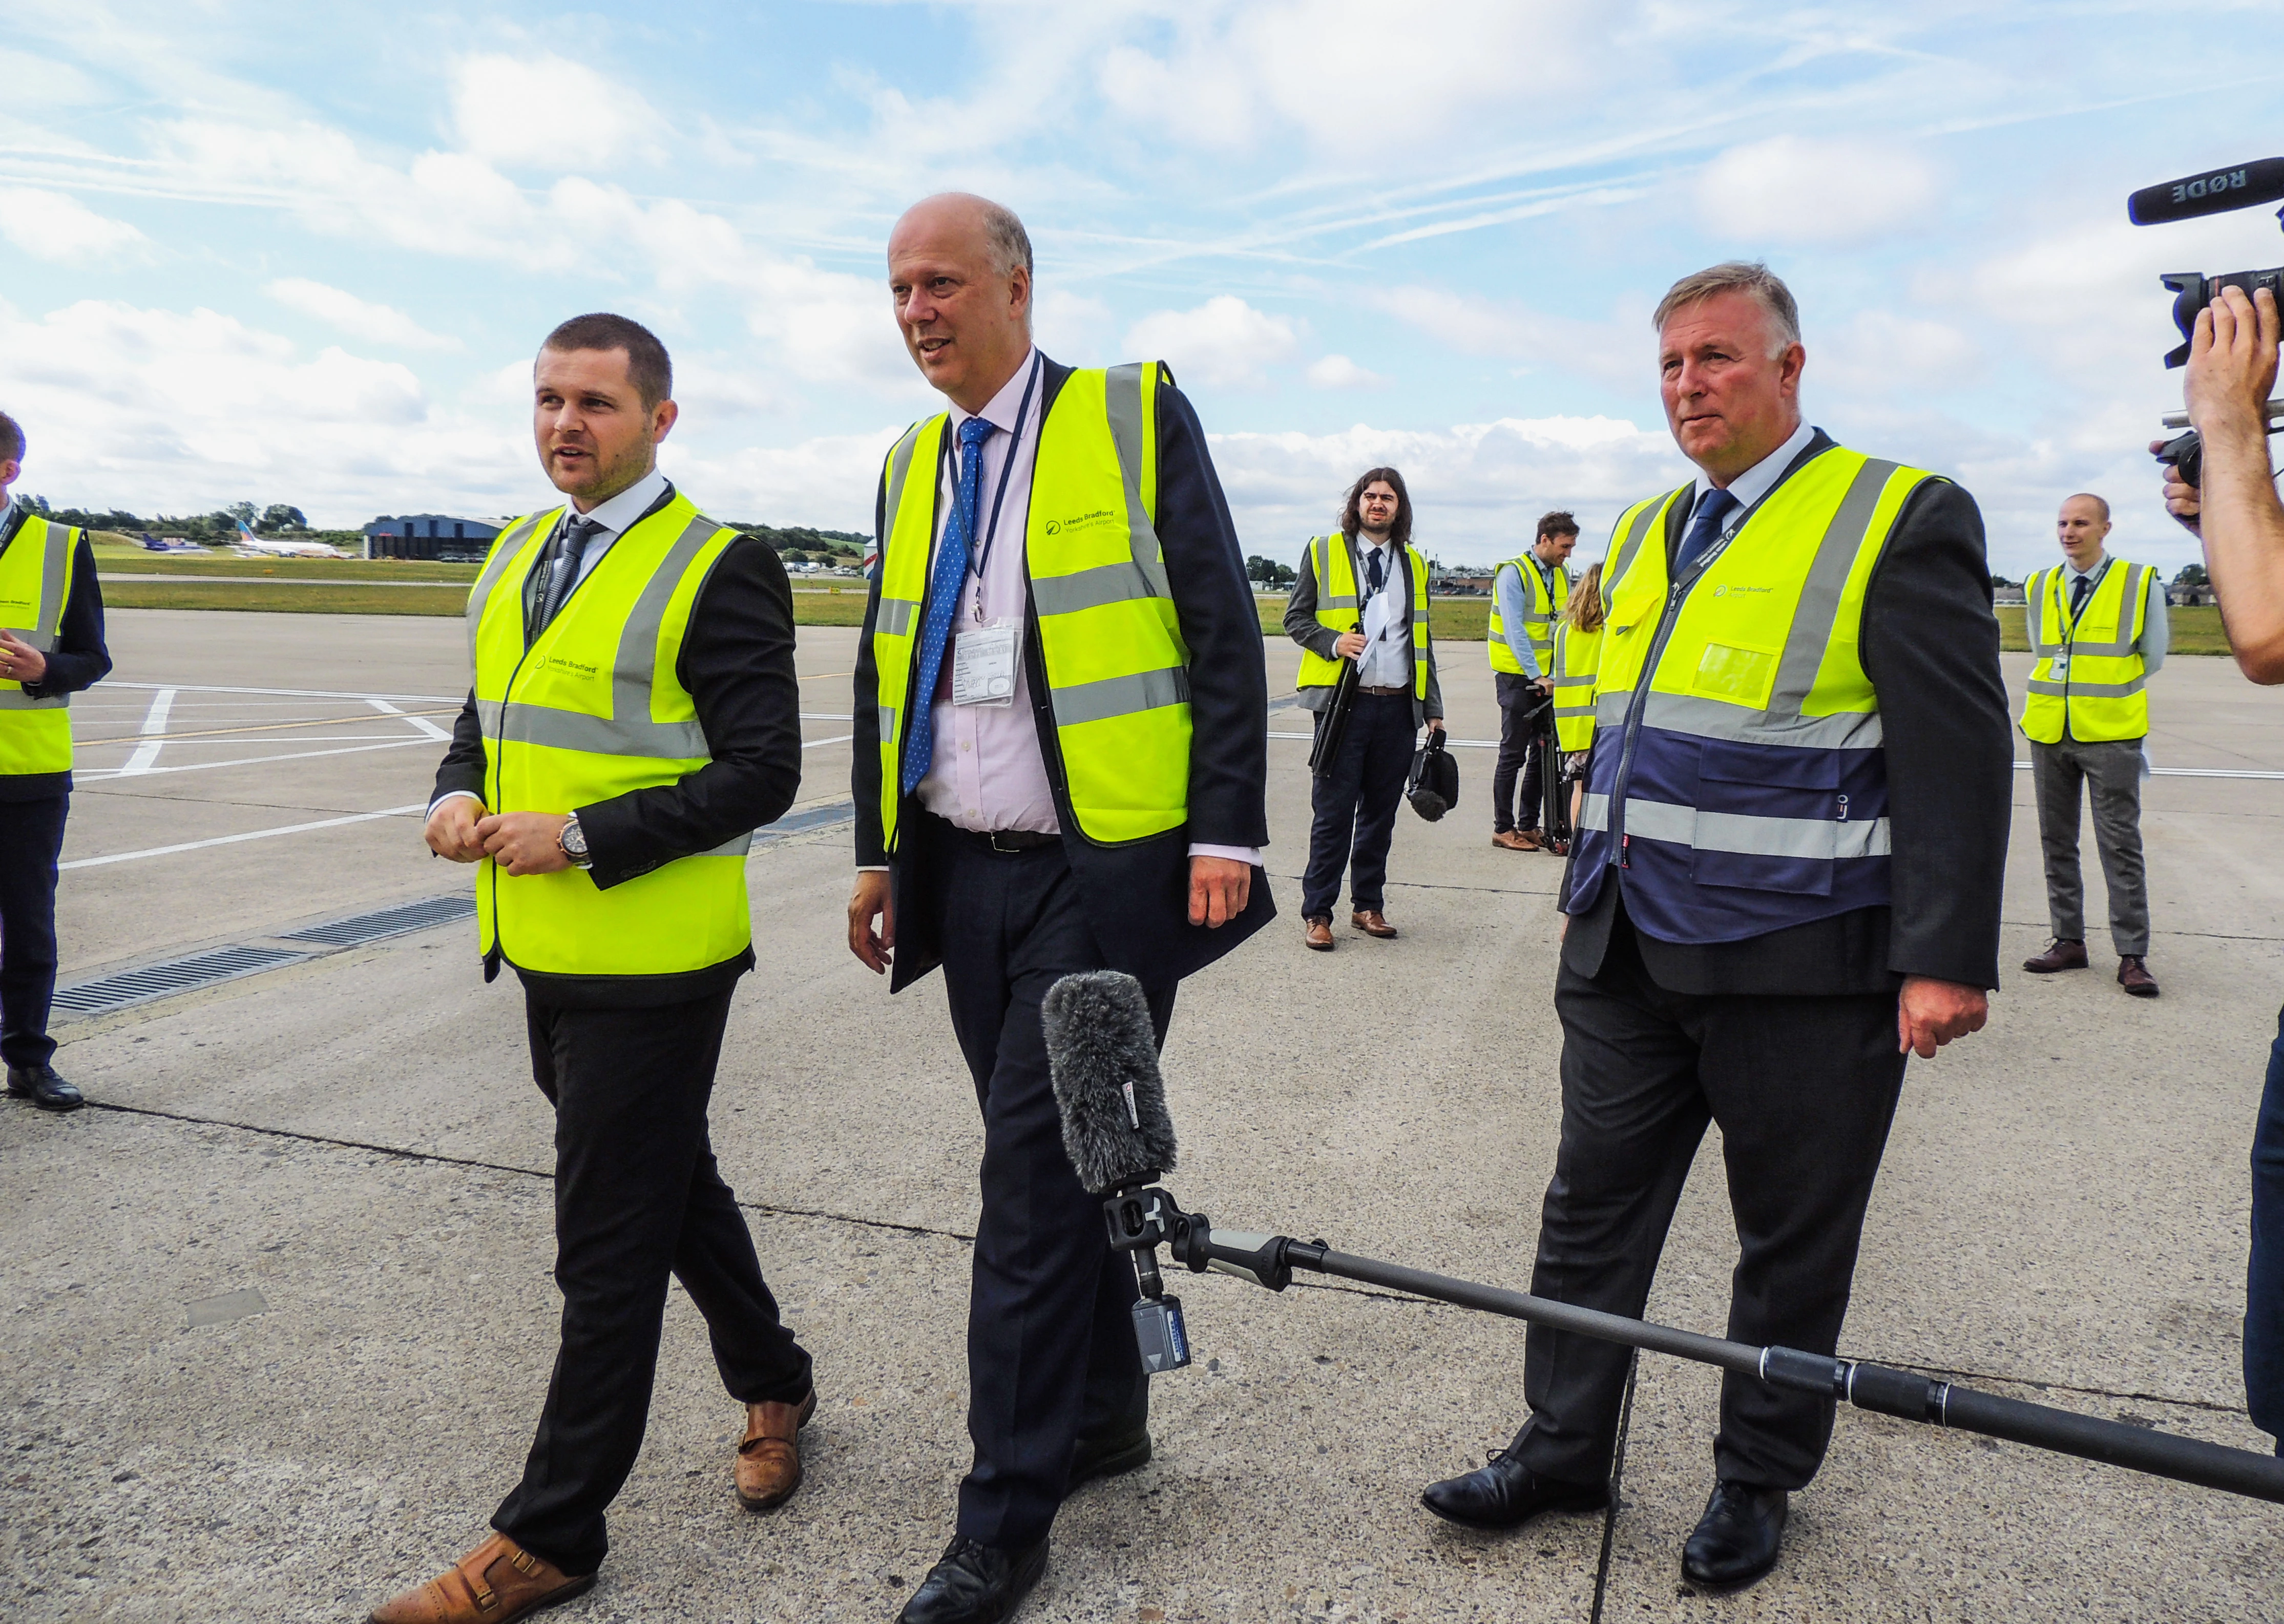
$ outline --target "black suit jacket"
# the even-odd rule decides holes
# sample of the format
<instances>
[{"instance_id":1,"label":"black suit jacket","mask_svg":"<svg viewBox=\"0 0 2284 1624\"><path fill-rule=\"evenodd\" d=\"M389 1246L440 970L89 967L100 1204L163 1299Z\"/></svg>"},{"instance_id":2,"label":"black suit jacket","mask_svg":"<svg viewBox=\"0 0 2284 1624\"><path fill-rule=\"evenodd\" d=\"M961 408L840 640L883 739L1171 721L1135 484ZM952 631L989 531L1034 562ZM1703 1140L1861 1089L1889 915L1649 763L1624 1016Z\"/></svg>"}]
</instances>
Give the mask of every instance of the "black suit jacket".
<instances>
[{"instance_id":1,"label":"black suit jacket","mask_svg":"<svg viewBox=\"0 0 2284 1624\"><path fill-rule=\"evenodd\" d=\"M1157 532L1183 637L1188 647L1193 731L1186 825L1160 837L1118 846L1098 846L1081 834L1064 784L1053 783L1064 848L1084 897L1091 925L1107 962L1154 987L1187 976L1230 950L1275 916L1266 877L1256 866L1246 910L1216 930L1187 923L1188 847L1194 843L1257 848L1268 844L1265 810L1267 699L1263 637L1238 539L1193 408L1168 380L1156 390L1158 443ZM858 865L890 864L896 934L892 992L923 977L941 962L935 894L940 829L911 795L900 806L898 847L892 860L884 848L877 678L872 636L880 589L875 570L856 668L852 781ZM1024 655L1036 729L1052 781L1059 755L1035 608L1028 608ZM1044 419L1072 370L1048 360L1043 368ZM876 496L876 537L884 550L888 535L885 475ZM942 495L942 462L935 470L911 470Z\"/></svg>"},{"instance_id":2,"label":"black suit jacket","mask_svg":"<svg viewBox=\"0 0 2284 1624\"><path fill-rule=\"evenodd\" d=\"M1821 995L1893 991L1903 975L1922 975L1985 988L1995 988L2005 857L2011 822L2013 746L1982 521L1975 500L1953 482L1924 481L1907 502L1866 583L1860 657L1876 694L1884 737L1892 849L1890 907L1864 909L1731 944L1672 944L1631 930L1650 974L1660 986L1682 993ZM1566 965L1590 977L1599 970L1617 922L1624 883L1622 871L1586 913L1570 918L1562 949ZM1670 564L1687 517L1679 503L1669 516L1664 540ZM1784 478L1835 443L1819 430Z\"/></svg>"},{"instance_id":3,"label":"black suit jacket","mask_svg":"<svg viewBox=\"0 0 2284 1624\"><path fill-rule=\"evenodd\" d=\"M758 539L746 536L726 546L696 593L677 666L677 678L690 693L712 758L705 766L672 784L635 791L576 809L592 861L588 875L598 888L610 887L772 823L791 805L799 790L802 758L793 614L788 582L776 551ZM568 977L518 970L527 988L547 1002L598 1007L648 1006L707 996L728 985L755 963L750 950L721 964L687 974L637 977ZM434 797L457 791L486 793L487 754L472 690L435 778Z\"/></svg>"},{"instance_id":4,"label":"black suit jacket","mask_svg":"<svg viewBox=\"0 0 2284 1624\"><path fill-rule=\"evenodd\" d=\"M72 589L67 597L57 645L46 654L46 669L40 683L19 684L29 697L41 699L83 691L103 678L113 668L106 640L104 608L97 569L87 532L82 529L74 550ZM67 770L57 773L0 775L0 801L32 800L65 794L73 787L72 774ZM27 511L20 504L11 510L4 531L0 531L0 551L13 543Z\"/></svg>"}]
</instances>

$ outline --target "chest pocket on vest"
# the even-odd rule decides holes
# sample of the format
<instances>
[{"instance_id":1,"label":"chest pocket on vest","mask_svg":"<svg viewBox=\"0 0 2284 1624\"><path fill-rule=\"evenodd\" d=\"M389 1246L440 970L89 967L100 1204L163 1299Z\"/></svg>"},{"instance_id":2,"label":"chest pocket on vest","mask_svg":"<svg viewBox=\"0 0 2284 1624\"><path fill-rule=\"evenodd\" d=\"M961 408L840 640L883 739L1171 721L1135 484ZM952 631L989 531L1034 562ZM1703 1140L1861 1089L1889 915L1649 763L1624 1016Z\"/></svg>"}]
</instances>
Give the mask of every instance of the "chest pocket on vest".
<instances>
[{"instance_id":1,"label":"chest pocket on vest","mask_svg":"<svg viewBox=\"0 0 2284 1624\"><path fill-rule=\"evenodd\" d=\"M1734 644L1706 643L1690 682L1691 693L1736 703L1758 710L1765 708L1772 688L1779 658L1777 650Z\"/></svg>"},{"instance_id":2,"label":"chest pocket on vest","mask_svg":"<svg viewBox=\"0 0 2284 1624\"><path fill-rule=\"evenodd\" d=\"M1708 740L1701 746L1693 842L1693 878L1701 885L1819 896L1830 895L1841 843L1840 759L1835 752Z\"/></svg>"}]
</instances>

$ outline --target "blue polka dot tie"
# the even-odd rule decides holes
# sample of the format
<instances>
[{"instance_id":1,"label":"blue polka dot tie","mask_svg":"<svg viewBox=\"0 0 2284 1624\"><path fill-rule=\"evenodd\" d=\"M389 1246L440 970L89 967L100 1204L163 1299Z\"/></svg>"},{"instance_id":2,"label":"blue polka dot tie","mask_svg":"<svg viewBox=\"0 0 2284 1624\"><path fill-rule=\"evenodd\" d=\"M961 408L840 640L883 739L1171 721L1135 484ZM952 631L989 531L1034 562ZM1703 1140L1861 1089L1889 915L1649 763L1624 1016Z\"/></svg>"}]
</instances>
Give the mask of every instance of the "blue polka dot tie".
<instances>
[{"instance_id":1,"label":"blue polka dot tie","mask_svg":"<svg viewBox=\"0 0 2284 1624\"><path fill-rule=\"evenodd\" d=\"M900 792L909 795L930 769L933 754L933 700L955 610L966 572L980 504L981 444L993 431L993 424L973 416L959 426L959 475L954 512L947 523L933 571L920 640L919 668L907 703L911 721L901 772Z\"/></svg>"}]
</instances>

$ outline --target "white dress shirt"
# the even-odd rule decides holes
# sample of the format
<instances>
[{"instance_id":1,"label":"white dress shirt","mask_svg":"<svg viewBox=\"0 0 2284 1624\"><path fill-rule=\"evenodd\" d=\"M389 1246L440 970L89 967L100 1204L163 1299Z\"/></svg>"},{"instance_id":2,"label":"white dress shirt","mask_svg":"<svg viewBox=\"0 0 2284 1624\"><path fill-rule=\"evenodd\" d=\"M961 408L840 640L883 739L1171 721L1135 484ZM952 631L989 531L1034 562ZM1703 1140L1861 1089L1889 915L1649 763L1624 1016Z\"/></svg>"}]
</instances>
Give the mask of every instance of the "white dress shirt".
<instances>
[{"instance_id":1,"label":"white dress shirt","mask_svg":"<svg viewBox=\"0 0 2284 1624\"><path fill-rule=\"evenodd\" d=\"M993 621L1013 621L1019 627L1013 702L1006 706L933 704L934 755L917 792L921 806L956 826L976 832L1060 832L1059 816L1034 721L1023 644L1029 636L1025 551L1031 482L1045 402L1043 357L1033 348L1000 391L976 414L950 402L946 436L952 451L943 463L931 567L958 495L959 427L974 415L995 426L982 445L976 520L969 567L953 611L953 636L942 655L945 672L951 668L960 632ZM1188 855L1224 857L1257 865L1258 850L1193 843Z\"/></svg>"},{"instance_id":2,"label":"white dress shirt","mask_svg":"<svg viewBox=\"0 0 2284 1624\"><path fill-rule=\"evenodd\" d=\"M665 493L669 480L654 467L636 484L601 503L583 517L602 527L590 536L582 556L577 580L583 582L616 537L638 519ZM445 801L460 796L481 801L481 796L464 789L437 796L428 808L430 815ZM566 514L575 514L575 509L567 509Z\"/></svg>"},{"instance_id":3,"label":"white dress shirt","mask_svg":"<svg viewBox=\"0 0 2284 1624\"><path fill-rule=\"evenodd\" d=\"M1409 599L1409 570L1394 548L1391 538L1373 543L1368 532L1359 531L1357 561L1359 595L1369 591L1369 562L1374 555L1380 556L1385 584L1365 605L1360 619L1368 644L1361 658L1358 681L1363 686L1412 688L1414 677Z\"/></svg>"},{"instance_id":4,"label":"white dress shirt","mask_svg":"<svg viewBox=\"0 0 2284 1624\"><path fill-rule=\"evenodd\" d=\"M1724 535L1733 535L1751 508L1774 487L1782 473L1812 441L1817 431L1804 419L1781 446L1748 469L1728 482L1725 488L1739 504L1725 522ZM1692 509L1716 486L1710 475L1700 472L1693 496Z\"/></svg>"}]
</instances>

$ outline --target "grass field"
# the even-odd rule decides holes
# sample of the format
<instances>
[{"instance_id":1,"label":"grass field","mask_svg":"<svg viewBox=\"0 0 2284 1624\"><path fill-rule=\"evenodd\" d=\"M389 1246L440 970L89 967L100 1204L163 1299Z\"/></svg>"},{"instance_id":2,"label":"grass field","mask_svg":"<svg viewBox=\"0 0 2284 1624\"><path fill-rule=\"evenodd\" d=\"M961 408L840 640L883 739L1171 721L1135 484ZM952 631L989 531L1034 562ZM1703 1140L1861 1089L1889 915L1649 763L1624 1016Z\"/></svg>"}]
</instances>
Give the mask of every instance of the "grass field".
<instances>
[{"instance_id":1,"label":"grass field","mask_svg":"<svg viewBox=\"0 0 2284 1624\"><path fill-rule=\"evenodd\" d=\"M379 581L472 581L478 566L381 561L270 560L231 558L168 558L135 550L118 550L100 566L122 574L245 576L262 582L242 586L229 581L105 581L106 604L117 608L215 609L301 613L458 615L465 607L465 588L457 585L374 587ZM862 622L866 595L854 583L839 588L798 586L793 595L797 625L855 626ZM2218 608L2180 606L2171 611L2171 652L2185 655L2225 655L2227 652ZM1438 642L1482 642L1487 636L1488 598L1433 599L1430 623ZM2024 610L2004 605L1998 610L2003 649L2025 652ZM1264 636L1282 638L1282 596L1255 597Z\"/></svg>"}]
</instances>

